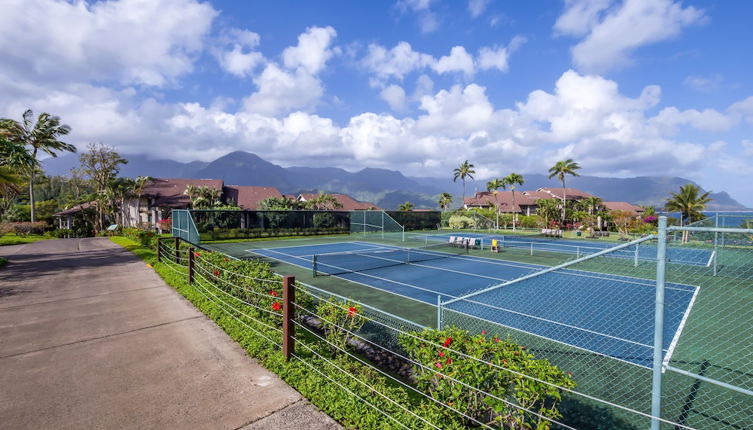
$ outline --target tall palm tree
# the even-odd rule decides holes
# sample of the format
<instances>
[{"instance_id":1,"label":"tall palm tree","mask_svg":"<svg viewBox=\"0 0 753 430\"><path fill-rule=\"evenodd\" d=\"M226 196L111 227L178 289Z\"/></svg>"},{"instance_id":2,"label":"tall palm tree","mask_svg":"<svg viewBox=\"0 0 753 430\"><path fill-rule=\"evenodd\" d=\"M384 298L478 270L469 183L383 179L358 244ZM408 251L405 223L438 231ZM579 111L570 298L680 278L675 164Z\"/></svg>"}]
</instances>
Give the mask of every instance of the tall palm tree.
<instances>
[{"instance_id":1,"label":"tall palm tree","mask_svg":"<svg viewBox=\"0 0 753 430\"><path fill-rule=\"evenodd\" d=\"M137 226L141 223L140 208L141 198L143 194L145 186L153 179L149 176L139 176L134 180L133 187L133 192L136 196L136 222Z\"/></svg>"},{"instance_id":2,"label":"tall palm tree","mask_svg":"<svg viewBox=\"0 0 753 430\"><path fill-rule=\"evenodd\" d=\"M549 228L549 219L555 217L557 212L558 206L558 202L554 199L539 199L536 201L537 209L537 215L540 217L544 217L544 227Z\"/></svg>"},{"instance_id":3,"label":"tall palm tree","mask_svg":"<svg viewBox=\"0 0 753 430\"><path fill-rule=\"evenodd\" d=\"M452 195L449 193L445 192L440 195L438 202L439 206L444 210L446 210L452 202Z\"/></svg>"},{"instance_id":4,"label":"tall palm tree","mask_svg":"<svg viewBox=\"0 0 753 430\"><path fill-rule=\"evenodd\" d=\"M39 164L37 158L38 152L41 151L55 158L58 151L76 152L76 146L58 140L59 137L69 134L71 130L69 126L60 123L60 118L46 113L40 114L34 123L33 112L29 109L23 113L21 122L5 118L0 120L0 134L10 141L29 147L28 150L35 165L28 169L29 179L30 213L32 222L35 221L34 183L36 168Z\"/></svg>"},{"instance_id":5,"label":"tall palm tree","mask_svg":"<svg viewBox=\"0 0 753 430\"><path fill-rule=\"evenodd\" d=\"M414 209L414 204L408 201L407 201L402 204L398 206L398 210L401 211L412 211L413 207Z\"/></svg>"},{"instance_id":6,"label":"tall palm tree","mask_svg":"<svg viewBox=\"0 0 753 430\"><path fill-rule=\"evenodd\" d=\"M513 231L517 230L516 229L516 220L517 214L515 200L515 189L517 184L521 186L525 183L523 176L514 172L507 175L503 180L505 185L509 186L512 194L513 218L512 216L513 227Z\"/></svg>"},{"instance_id":7,"label":"tall palm tree","mask_svg":"<svg viewBox=\"0 0 753 430\"><path fill-rule=\"evenodd\" d=\"M496 226L495 227L498 231L499 227L499 214L500 210L499 205L497 199L498 191L500 188L504 189L506 185L502 179L496 178L492 180L487 182L487 191L492 191L494 195L495 199Z\"/></svg>"},{"instance_id":8,"label":"tall palm tree","mask_svg":"<svg viewBox=\"0 0 753 430\"><path fill-rule=\"evenodd\" d=\"M693 184L688 184L681 186L679 193L671 193L671 197L666 201L665 208L669 211L676 211L681 213L681 226L683 222L692 223L694 219L698 220L703 218L702 212L708 203L713 200L709 196L710 192L700 193L701 191L699 187ZM683 234L682 242L688 242L688 233L686 230Z\"/></svg>"},{"instance_id":9,"label":"tall palm tree","mask_svg":"<svg viewBox=\"0 0 753 430\"><path fill-rule=\"evenodd\" d=\"M453 182L457 182L457 179L461 179L463 186L463 204L465 204L465 184L466 178L474 179L473 175L476 173L474 169L474 165L469 163L466 159L459 167L454 169L453 174Z\"/></svg>"},{"instance_id":10,"label":"tall palm tree","mask_svg":"<svg viewBox=\"0 0 753 430\"><path fill-rule=\"evenodd\" d=\"M132 194L134 187L134 180L130 178L117 178L111 185L114 197L117 201L117 214L120 221L121 226L125 227L129 227L128 218L126 212L126 199Z\"/></svg>"},{"instance_id":11,"label":"tall palm tree","mask_svg":"<svg viewBox=\"0 0 753 430\"><path fill-rule=\"evenodd\" d=\"M566 206L566 194L565 179L566 175L574 176L575 177L580 176L577 172L581 167L571 159L569 159L562 161L558 161L554 166L549 169L549 174L548 178L550 179L556 176L558 180L562 183L563 194L562 203L562 223L565 224Z\"/></svg>"}]
</instances>

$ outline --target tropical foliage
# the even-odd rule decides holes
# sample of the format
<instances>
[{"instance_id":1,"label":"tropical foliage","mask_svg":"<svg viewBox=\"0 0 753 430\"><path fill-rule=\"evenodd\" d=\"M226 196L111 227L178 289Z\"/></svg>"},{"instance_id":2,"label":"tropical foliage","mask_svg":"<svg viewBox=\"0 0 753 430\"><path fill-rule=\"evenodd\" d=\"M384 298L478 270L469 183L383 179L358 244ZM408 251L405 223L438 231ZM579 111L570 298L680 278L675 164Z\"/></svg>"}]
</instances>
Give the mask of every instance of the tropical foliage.
<instances>
[{"instance_id":1,"label":"tropical foliage","mask_svg":"<svg viewBox=\"0 0 753 430\"><path fill-rule=\"evenodd\" d=\"M512 218L513 230L516 230L517 210L515 198L515 191L516 185L523 185L525 181L522 175L513 172L507 175L503 180L505 186L509 186L511 191L512 196L513 216Z\"/></svg>"},{"instance_id":2,"label":"tropical foliage","mask_svg":"<svg viewBox=\"0 0 753 430\"><path fill-rule=\"evenodd\" d=\"M454 169L453 174L453 182L456 182L459 178L462 182L463 186L463 202L465 201L466 189L465 187L467 178L472 180L474 179L473 175L476 173L474 169L474 165L469 163L466 159L459 167Z\"/></svg>"},{"instance_id":3,"label":"tropical foliage","mask_svg":"<svg viewBox=\"0 0 753 430\"><path fill-rule=\"evenodd\" d=\"M549 169L549 179L556 177L562 184L562 192L561 219L563 225L566 219L566 212L567 200L565 180L566 176L568 175L576 177L580 175L577 172L581 167L571 159L569 159L562 161L558 161L554 166Z\"/></svg>"},{"instance_id":4,"label":"tropical foliage","mask_svg":"<svg viewBox=\"0 0 753 430\"><path fill-rule=\"evenodd\" d=\"M412 211L415 206L414 204L408 201L406 201L398 206L398 210L401 211Z\"/></svg>"},{"instance_id":5,"label":"tropical foliage","mask_svg":"<svg viewBox=\"0 0 753 430\"><path fill-rule=\"evenodd\" d=\"M438 203L441 209L446 211L449 207L451 204L453 199L451 194L446 192L444 192L439 196Z\"/></svg>"}]
</instances>

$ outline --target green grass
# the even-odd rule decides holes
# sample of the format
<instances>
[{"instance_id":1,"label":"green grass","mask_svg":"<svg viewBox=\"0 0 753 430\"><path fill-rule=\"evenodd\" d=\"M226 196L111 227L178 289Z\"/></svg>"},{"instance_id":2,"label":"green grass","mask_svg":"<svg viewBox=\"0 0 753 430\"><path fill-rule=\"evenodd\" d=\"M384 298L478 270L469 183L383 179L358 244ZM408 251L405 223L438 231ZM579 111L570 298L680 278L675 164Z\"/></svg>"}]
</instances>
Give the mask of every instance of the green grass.
<instances>
[{"instance_id":1,"label":"green grass","mask_svg":"<svg viewBox=\"0 0 753 430\"><path fill-rule=\"evenodd\" d=\"M12 233L0 236L0 246L6 246L24 244L36 242L45 240L56 239L53 237L38 235L18 236Z\"/></svg>"}]
</instances>

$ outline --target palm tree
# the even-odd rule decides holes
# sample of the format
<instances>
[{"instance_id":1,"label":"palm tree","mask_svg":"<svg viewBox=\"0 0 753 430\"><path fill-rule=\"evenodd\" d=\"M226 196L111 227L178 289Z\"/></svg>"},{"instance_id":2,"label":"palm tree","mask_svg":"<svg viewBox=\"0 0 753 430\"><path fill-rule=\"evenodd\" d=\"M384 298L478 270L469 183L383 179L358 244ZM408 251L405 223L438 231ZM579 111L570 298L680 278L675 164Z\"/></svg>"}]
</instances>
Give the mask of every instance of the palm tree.
<instances>
[{"instance_id":1,"label":"palm tree","mask_svg":"<svg viewBox=\"0 0 753 430\"><path fill-rule=\"evenodd\" d=\"M408 201L407 201L402 204L398 206L398 210L401 211L412 211L413 207L414 209L414 204Z\"/></svg>"},{"instance_id":2,"label":"palm tree","mask_svg":"<svg viewBox=\"0 0 753 430\"><path fill-rule=\"evenodd\" d=\"M540 217L544 216L544 226L545 228L549 227L549 218L556 216L558 204L556 200L552 199L539 199L536 201L537 209L537 214Z\"/></svg>"},{"instance_id":3,"label":"palm tree","mask_svg":"<svg viewBox=\"0 0 753 430\"><path fill-rule=\"evenodd\" d=\"M475 174L474 165L469 163L466 159L458 168L454 169L453 174L453 182L457 182L457 179L461 179L463 186L463 204L465 204L465 184L466 178L474 179L473 174Z\"/></svg>"},{"instance_id":4,"label":"palm tree","mask_svg":"<svg viewBox=\"0 0 753 430\"><path fill-rule=\"evenodd\" d=\"M671 211L677 211L681 213L681 217L680 221L682 226L685 219L688 223L692 223L694 219L703 219L701 212L712 199L709 196L710 192L700 193L700 188L693 184L686 184L680 188L680 193L672 193L665 205L666 210ZM684 231L682 241L687 242L689 232Z\"/></svg>"},{"instance_id":5,"label":"palm tree","mask_svg":"<svg viewBox=\"0 0 753 430\"><path fill-rule=\"evenodd\" d=\"M29 180L29 189L31 222L35 222L34 182L36 170L39 164L37 158L38 152L41 151L55 158L58 151L76 152L75 146L58 140L59 137L70 133L70 127L60 123L60 118L46 113L40 114L34 123L33 118L33 113L31 108L22 114L23 122L5 118L0 120L0 134L8 140L28 147L35 166L28 168Z\"/></svg>"},{"instance_id":6,"label":"palm tree","mask_svg":"<svg viewBox=\"0 0 753 430\"><path fill-rule=\"evenodd\" d=\"M306 203L306 207L311 209L320 210L335 209L342 208L342 204L332 195L321 192L315 198L309 199Z\"/></svg>"},{"instance_id":7,"label":"palm tree","mask_svg":"<svg viewBox=\"0 0 753 430\"><path fill-rule=\"evenodd\" d=\"M562 205L562 223L565 224L566 206L566 197L565 176L570 175L575 177L580 176L576 171L581 168L578 164L571 159L569 159L562 161L558 161L554 166L549 169L549 174L548 178L550 179L556 176L558 180L562 183L563 194Z\"/></svg>"},{"instance_id":8,"label":"palm tree","mask_svg":"<svg viewBox=\"0 0 753 430\"><path fill-rule=\"evenodd\" d=\"M446 210L452 202L452 195L449 193L445 192L440 195L438 202L439 206L444 210Z\"/></svg>"},{"instance_id":9,"label":"palm tree","mask_svg":"<svg viewBox=\"0 0 753 430\"><path fill-rule=\"evenodd\" d=\"M133 193L136 194L136 220L137 227L141 223L140 208L141 199L145 186L153 179L149 176L139 176L134 180L133 187Z\"/></svg>"},{"instance_id":10,"label":"palm tree","mask_svg":"<svg viewBox=\"0 0 753 430\"><path fill-rule=\"evenodd\" d=\"M129 227L128 218L126 212L126 200L132 193L134 188L135 182L132 178L117 178L112 184L111 186L114 196L118 201L117 205L118 209L118 213L120 220L120 224L124 227Z\"/></svg>"},{"instance_id":11,"label":"palm tree","mask_svg":"<svg viewBox=\"0 0 753 430\"><path fill-rule=\"evenodd\" d=\"M507 175L503 180L505 184L509 186L512 194L512 203L513 215L512 219L513 227L513 231L517 230L516 229L516 221L517 213L515 201L515 189L516 185L524 185L524 179L522 175L513 172Z\"/></svg>"},{"instance_id":12,"label":"palm tree","mask_svg":"<svg viewBox=\"0 0 753 430\"><path fill-rule=\"evenodd\" d=\"M500 188L504 189L506 185L502 179L497 178L487 182L487 191L492 191L494 195L495 199L495 207L496 219L495 223L496 223L495 229L499 230L499 214L500 208L497 199L498 191Z\"/></svg>"}]
</instances>

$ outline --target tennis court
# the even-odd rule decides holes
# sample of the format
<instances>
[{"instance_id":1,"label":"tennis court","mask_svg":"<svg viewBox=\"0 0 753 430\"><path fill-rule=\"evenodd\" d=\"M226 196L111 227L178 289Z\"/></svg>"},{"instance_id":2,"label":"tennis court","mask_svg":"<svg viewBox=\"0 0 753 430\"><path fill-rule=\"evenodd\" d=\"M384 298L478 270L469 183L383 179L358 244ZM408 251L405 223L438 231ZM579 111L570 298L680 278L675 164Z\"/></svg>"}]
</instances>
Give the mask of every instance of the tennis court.
<instances>
[{"instance_id":1,"label":"tennis court","mask_svg":"<svg viewBox=\"0 0 753 430\"><path fill-rule=\"evenodd\" d=\"M440 242L448 242L451 236L457 236L480 239L483 247L488 248L494 239L498 240L502 247L519 249L528 251L532 254L545 252L578 256L588 255L608 249L617 245L613 242L584 241L524 236L500 235L477 233L442 233L440 234L425 234L411 235L411 239L423 241L427 243ZM675 247L669 246L667 250L668 263L683 264L698 266L709 267L713 261L714 251L710 249L706 249L686 247ZM616 257L634 259L641 261L655 261L657 249L655 245L647 244L642 244L634 249L619 251L611 255Z\"/></svg>"},{"instance_id":2,"label":"tennis court","mask_svg":"<svg viewBox=\"0 0 753 430\"><path fill-rule=\"evenodd\" d=\"M436 304L439 297L451 310L465 313L521 331L643 366L650 366L652 354L655 284L652 280L578 270L558 270L497 288L501 284L541 271L547 267L469 255L461 248L452 248L442 243L423 248L407 248L382 244L354 241L260 249L248 249L250 253L315 271L320 276L332 276L422 302ZM667 283L665 295L665 317L664 352L666 361L677 342L698 290L695 286Z\"/></svg>"}]
</instances>

